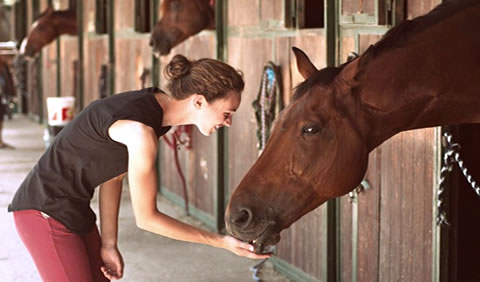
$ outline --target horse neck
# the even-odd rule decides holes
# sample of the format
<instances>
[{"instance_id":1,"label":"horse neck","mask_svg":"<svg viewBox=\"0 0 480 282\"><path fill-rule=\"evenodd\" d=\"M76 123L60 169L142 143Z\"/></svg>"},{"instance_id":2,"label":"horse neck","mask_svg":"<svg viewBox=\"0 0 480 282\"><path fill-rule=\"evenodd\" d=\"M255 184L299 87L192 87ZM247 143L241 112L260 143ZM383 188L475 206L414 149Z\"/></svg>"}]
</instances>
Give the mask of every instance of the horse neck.
<instances>
[{"instance_id":1,"label":"horse neck","mask_svg":"<svg viewBox=\"0 0 480 282\"><path fill-rule=\"evenodd\" d=\"M438 23L424 28L415 34L405 35L397 45L382 43L372 47L351 65L347 65L345 69L356 70L356 81L350 92L361 108L362 118L358 119L362 129L370 151L390 137L402 131L420 128L466 123L480 123L480 69L477 64L480 60L480 38L476 32L480 27L480 5L476 5L473 9L468 9L463 13L457 13L453 16L444 18ZM465 29L465 25L472 28Z\"/></svg>"},{"instance_id":2,"label":"horse neck","mask_svg":"<svg viewBox=\"0 0 480 282\"><path fill-rule=\"evenodd\" d=\"M206 0L200 1L196 0L195 3L197 6L199 13L201 13L207 16L208 18L208 23L206 27L207 28L214 28L215 26L215 13L214 15L215 7L215 0Z\"/></svg>"},{"instance_id":3,"label":"horse neck","mask_svg":"<svg viewBox=\"0 0 480 282\"><path fill-rule=\"evenodd\" d=\"M55 27L59 34L60 35L64 34L75 35L77 34L77 24L76 15L75 11L71 10L65 10L63 11L55 11L53 15L52 16L52 23Z\"/></svg>"}]
</instances>

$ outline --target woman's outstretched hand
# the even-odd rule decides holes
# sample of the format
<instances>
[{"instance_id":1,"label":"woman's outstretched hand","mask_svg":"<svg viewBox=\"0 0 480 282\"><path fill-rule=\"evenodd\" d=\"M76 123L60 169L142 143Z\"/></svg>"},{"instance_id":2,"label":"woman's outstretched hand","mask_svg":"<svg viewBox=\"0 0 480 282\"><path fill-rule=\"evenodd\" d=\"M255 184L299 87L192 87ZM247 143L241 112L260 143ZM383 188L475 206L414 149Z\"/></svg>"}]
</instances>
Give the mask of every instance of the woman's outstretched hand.
<instances>
[{"instance_id":1,"label":"woman's outstretched hand","mask_svg":"<svg viewBox=\"0 0 480 282\"><path fill-rule=\"evenodd\" d=\"M116 246L102 246L101 251L101 257L104 264L101 268L101 270L106 278L110 280L117 280L123 277L124 264L123 259L121 255Z\"/></svg>"},{"instance_id":2,"label":"woman's outstretched hand","mask_svg":"<svg viewBox=\"0 0 480 282\"><path fill-rule=\"evenodd\" d=\"M239 256L242 256L253 259L262 259L271 257L271 253L263 254L258 254L254 252L253 253L254 248L251 244L244 242L241 241L231 236L228 235L223 237L224 248Z\"/></svg>"}]
</instances>

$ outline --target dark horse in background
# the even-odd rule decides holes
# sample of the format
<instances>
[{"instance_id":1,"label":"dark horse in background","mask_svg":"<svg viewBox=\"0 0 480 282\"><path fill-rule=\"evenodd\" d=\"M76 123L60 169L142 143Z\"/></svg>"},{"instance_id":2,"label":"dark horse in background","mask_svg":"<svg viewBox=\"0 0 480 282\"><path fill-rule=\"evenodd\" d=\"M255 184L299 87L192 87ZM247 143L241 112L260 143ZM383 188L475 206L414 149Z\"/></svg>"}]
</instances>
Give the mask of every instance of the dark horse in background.
<instances>
[{"instance_id":1,"label":"dark horse in background","mask_svg":"<svg viewBox=\"0 0 480 282\"><path fill-rule=\"evenodd\" d=\"M154 53L160 55L168 55L170 50L191 36L196 34L205 29L215 29L215 14L214 10L215 0L163 0L161 6L161 11L162 17L159 22L155 25L154 29L151 35L150 46L152 46Z\"/></svg>"},{"instance_id":2,"label":"dark horse in background","mask_svg":"<svg viewBox=\"0 0 480 282\"><path fill-rule=\"evenodd\" d=\"M59 10L55 11L52 7L48 7L43 13L39 15L32 25L32 29L25 39L22 42L20 48L20 54L29 57L33 57L44 47L63 34L77 35L77 23L75 10L71 9L67 10Z\"/></svg>"},{"instance_id":3,"label":"dark horse in background","mask_svg":"<svg viewBox=\"0 0 480 282\"><path fill-rule=\"evenodd\" d=\"M292 101L279 117L264 151L233 193L225 217L228 232L239 239L254 242L257 252L262 252L264 247L276 244L280 239L279 233L304 215L330 199L344 195L358 186L366 172L369 152L394 135L402 131L428 127L466 123L480 123L480 1L475 0L445 2L426 15L403 23L389 31L379 42L372 46L359 58L340 66L317 70L306 55L300 49L294 49L299 71L305 79L295 90Z\"/></svg>"}]
</instances>

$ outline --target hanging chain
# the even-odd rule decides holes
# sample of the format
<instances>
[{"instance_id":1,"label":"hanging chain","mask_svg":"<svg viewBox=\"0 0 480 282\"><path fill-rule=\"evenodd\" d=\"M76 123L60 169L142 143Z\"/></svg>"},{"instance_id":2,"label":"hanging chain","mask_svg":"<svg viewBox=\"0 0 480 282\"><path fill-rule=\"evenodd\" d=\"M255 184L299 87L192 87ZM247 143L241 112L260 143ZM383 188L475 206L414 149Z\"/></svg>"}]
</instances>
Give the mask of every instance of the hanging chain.
<instances>
[{"instance_id":1,"label":"hanging chain","mask_svg":"<svg viewBox=\"0 0 480 282\"><path fill-rule=\"evenodd\" d=\"M450 224L448 221L446 216L444 195L445 191L446 181L447 176L452 170L455 163L457 164L467 181L471 186L474 191L480 196L480 188L476 181L474 181L471 175L465 165L463 160L460 155L460 151L461 147L458 143L453 143L451 133L445 132L443 136L444 146L446 150L443 157L443 165L440 172L440 176L439 187L437 193L437 221L436 219L437 225L445 225L449 226Z\"/></svg>"}]
</instances>

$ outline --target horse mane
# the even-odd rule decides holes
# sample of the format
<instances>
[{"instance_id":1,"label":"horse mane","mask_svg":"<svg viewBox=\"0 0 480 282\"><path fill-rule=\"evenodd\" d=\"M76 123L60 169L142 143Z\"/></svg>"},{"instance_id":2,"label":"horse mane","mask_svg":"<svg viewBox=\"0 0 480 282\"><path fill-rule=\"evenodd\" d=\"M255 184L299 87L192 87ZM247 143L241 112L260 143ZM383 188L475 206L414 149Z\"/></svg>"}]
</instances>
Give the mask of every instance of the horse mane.
<instances>
[{"instance_id":1,"label":"horse mane","mask_svg":"<svg viewBox=\"0 0 480 282\"><path fill-rule=\"evenodd\" d=\"M48 9L45 9L45 10L33 19L33 23L34 22L43 17L48 11ZM56 11L54 10L53 10L54 12Z\"/></svg>"},{"instance_id":2,"label":"horse mane","mask_svg":"<svg viewBox=\"0 0 480 282\"><path fill-rule=\"evenodd\" d=\"M63 12L71 12L76 13L75 9L67 8L69 9L63 10L55 10L51 11L54 13L51 15L55 15ZM34 22L38 20L44 16L48 11L48 9L47 9L41 13L33 19L33 23Z\"/></svg>"},{"instance_id":3,"label":"horse mane","mask_svg":"<svg viewBox=\"0 0 480 282\"><path fill-rule=\"evenodd\" d=\"M462 10L471 6L480 4L480 0L467 0L463 1L457 0L452 0L441 4L428 13L412 20L406 20L397 26L389 30L378 42L371 46L359 57L360 65L363 65L376 56L392 48L397 48L402 47L408 44L408 40L412 35L420 33L426 29L439 23L445 18L454 15ZM352 61L350 61L337 67L327 67L316 72L303 82L298 85L294 90L292 101L296 100L303 96L315 85L325 85L331 82L336 75L347 65Z\"/></svg>"},{"instance_id":4,"label":"horse mane","mask_svg":"<svg viewBox=\"0 0 480 282\"><path fill-rule=\"evenodd\" d=\"M366 50L364 54L369 53L369 55L377 55L391 48L395 48L402 47L408 44L408 39L415 34L420 33L426 29L442 22L447 17L452 16L466 8L476 4L480 4L480 1L476 0L471 0L461 1L457 0L455 1L446 1L436 7L428 13L422 16L420 16L412 20L406 20L391 29L376 43Z\"/></svg>"},{"instance_id":5,"label":"horse mane","mask_svg":"<svg viewBox=\"0 0 480 282\"><path fill-rule=\"evenodd\" d=\"M334 78L342 69L344 67L327 67L313 73L310 77L295 87L293 96L291 101L294 101L300 98L306 94L313 86L320 86L329 84Z\"/></svg>"}]
</instances>

